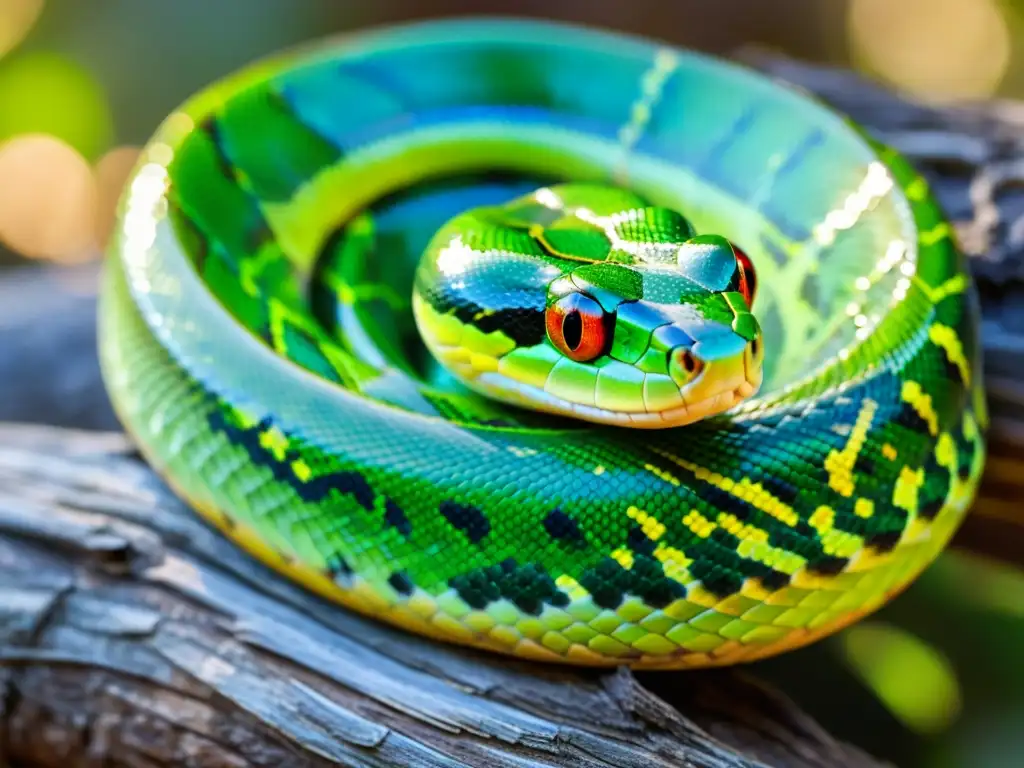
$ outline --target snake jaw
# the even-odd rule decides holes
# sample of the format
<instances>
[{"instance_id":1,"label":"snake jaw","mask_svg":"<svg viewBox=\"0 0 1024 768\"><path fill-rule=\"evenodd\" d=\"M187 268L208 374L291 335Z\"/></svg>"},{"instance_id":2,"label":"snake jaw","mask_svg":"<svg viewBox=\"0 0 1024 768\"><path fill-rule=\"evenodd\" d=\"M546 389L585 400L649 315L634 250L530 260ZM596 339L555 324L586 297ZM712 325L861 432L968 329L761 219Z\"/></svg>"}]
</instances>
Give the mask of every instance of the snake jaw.
<instances>
[{"instance_id":1,"label":"snake jaw","mask_svg":"<svg viewBox=\"0 0 1024 768\"><path fill-rule=\"evenodd\" d=\"M598 424L645 429L662 429L680 427L724 413L755 394L761 386L763 351L760 331L751 339L744 338L727 327L709 324L697 342L680 328L668 325L659 327L659 340L686 338L688 342L674 344L665 354L664 372L657 373L618 361L607 362L598 369L565 358L554 366L560 373L537 378L521 375L524 369L519 364L533 358L535 365L546 359L555 360L559 354L552 346L541 345L545 352L522 350L511 356L518 364L498 364L498 370L482 370L466 380L468 386L492 398L514 405ZM608 383L599 384L596 394L586 383L592 373L597 380L606 375L616 377L621 387L633 382L634 398L600 397ZM687 357L695 363L688 371Z\"/></svg>"},{"instance_id":2,"label":"snake jaw","mask_svg":"<svg viewBox=\"0 0 1024 768\"><path fill-rule=\"evenodd\" d=\"M678 426L722 413L756 392L761 383L760 328L749 307L753 292L731 241L717 234L696 235L686 217L671 209L647 206L635 195L615 188L572 184L543 189L500 206L486 206L458 214L433 237L419 265L413 304L418 330L434 357L464 385L500 402L603 424L659 428Z\"/></svg>"},{"instance_id":3,"label":"snake jaw","mask_svg":"<svg viewBox=\"0 0 1024 768\"><path fill-rule=\"evenodd\" d=\"M669 371L671 378L679 385L684 409L670 408L660 413L665 426L680 426L723 413L758 392L762 381L763 345L760 334L749 340L731 332L724 332L698 342L692 346L680 346L673 349L669 356Z\"/></svg>"}]
</instances>

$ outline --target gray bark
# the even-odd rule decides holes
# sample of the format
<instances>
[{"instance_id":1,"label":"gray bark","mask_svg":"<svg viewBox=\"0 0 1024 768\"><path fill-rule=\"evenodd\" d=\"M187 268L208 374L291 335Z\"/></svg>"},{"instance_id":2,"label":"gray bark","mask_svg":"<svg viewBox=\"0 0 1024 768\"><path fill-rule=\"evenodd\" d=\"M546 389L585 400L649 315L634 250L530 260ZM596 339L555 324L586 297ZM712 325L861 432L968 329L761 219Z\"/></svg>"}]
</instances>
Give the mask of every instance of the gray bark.
<instances>
[{"instance_id":1,"label":"gray bark","mask_svg":"<svg viewBox=\"0 0 1024 768\"><path fill-rule=\"evenodd\" d=\"M69 272L21 270L0 281L0 423L0 485L0 762L50 766L321 766L325 765L508 766L878 766L880 762L832 738L788 699L739 670L665 674L657 697L637 675L560 669L527 664L425 641L330 606L271 573L198 521L139 460L117 427L99 381L93 321L94 268ZM1017 192L1024 180L1024 105L992 103L942 110L920 107L843 73L747 54L756 65L820 94L908 154L925 172L955 222L983 294L986 373L993 419L992 457L979 503L956 543L983 552L1018 560L1022 527L1014 510L1024 475L1013 456L1024 444L1024 197Z\"/></svg>"},{"instance_id":2,"label":"gray bark","mask_svg":"<svg viewBox=\"0 0 1024 768\"><path fill-rule=\"evenodd\" d=\"M699 766L741 768L763 765L822 766L875 766L876 762L836 742L783 697L736 672L677 676L686 693L678 709L646 690L633 674L574 671L521 663L430 642L345 612L276 577L206 526L167 491L118 434L11 425L0 427L0 687L4 685L0 754L45 766L101 764L100 756L119 765L276 766L366 765L471 766Z\"/></svg>"}]
</instances>

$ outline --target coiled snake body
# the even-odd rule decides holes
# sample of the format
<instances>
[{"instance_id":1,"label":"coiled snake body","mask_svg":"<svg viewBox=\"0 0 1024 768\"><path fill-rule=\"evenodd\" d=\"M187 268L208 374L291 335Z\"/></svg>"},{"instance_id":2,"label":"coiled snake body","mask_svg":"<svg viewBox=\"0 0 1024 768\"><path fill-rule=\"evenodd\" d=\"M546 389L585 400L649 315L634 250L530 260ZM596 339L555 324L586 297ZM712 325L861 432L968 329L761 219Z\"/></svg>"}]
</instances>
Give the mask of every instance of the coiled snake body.
<instances>
[{"instance_id":1,"label":"coiled snake body","mask_svg":"<svg viewBox=\"0 0 1024 768\"><path fill-rule=\"evenodd\" d=\"M262 561L328 598L425 635L534 659L665 668L718 665L759 658L810 642L879 607L914 578L943 548L971 502L983 463L985 412L980 377L976 297L951 232L922 179L900 156L806 97L732 65L642 40L555 24L508 20L431 22L375 31L256 65L195 97L161 126L129 181L107 268L100 317L103 372L118 413L148 459L190 505Z\"/></svg>"}]
</instances>

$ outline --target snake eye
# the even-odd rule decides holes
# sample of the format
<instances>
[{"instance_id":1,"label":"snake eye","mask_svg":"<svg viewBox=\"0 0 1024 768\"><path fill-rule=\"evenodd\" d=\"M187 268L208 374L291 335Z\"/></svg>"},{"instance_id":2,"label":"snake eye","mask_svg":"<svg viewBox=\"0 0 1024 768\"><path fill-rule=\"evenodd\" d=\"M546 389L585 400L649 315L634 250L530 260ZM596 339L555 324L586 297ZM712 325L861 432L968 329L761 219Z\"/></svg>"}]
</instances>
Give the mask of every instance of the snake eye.
<instances>
[{"instance_id":1,"label":"snake eye","mask_svg":"<svg viewBox=\"0 0 1024 768\"><path fill-rule=\"evenodd\" d=\"M547 307L545 319L548 337L558 350L574 361L581 362L588 362L598 357L605 351L610 335L609 317L597 302L583 294L574 292L567 295Z\"/></svg>"},{"instance_id":2,"label":"snake eye","mask_svg":"<svg viewBox=\"0 0 1024 768\"><path fill-rule=\"evenodd\" d=\"M748 307L752 307L757 287L757 281L756 272L749 256L734 244L732 244L733 249L736 256L737 264L736 288L744 297L747 303Z\"/></svg>"}]
</instances>

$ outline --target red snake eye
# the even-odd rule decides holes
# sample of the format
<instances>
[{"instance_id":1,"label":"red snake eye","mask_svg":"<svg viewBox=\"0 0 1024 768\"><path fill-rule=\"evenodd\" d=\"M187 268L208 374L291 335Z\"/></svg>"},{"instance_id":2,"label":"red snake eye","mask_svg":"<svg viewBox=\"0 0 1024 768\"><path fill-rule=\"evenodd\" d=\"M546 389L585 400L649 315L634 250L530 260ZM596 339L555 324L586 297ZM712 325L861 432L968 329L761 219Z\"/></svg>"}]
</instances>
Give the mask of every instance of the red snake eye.
<instances>
[{"instance_id":1,"label":"red snake eye","mask_svg":"<svg viewBox=\"0 0 1024 768\"><path fill-rule=\"evenodd\" d=\"M753 301L756 293L757 283L756 271L751 260L747 254L734 244L732 244L733 249L737 259L739 283L738 288L739 292L743 295L747 303L748 307L752 307Z\"/></svg>"},{"instance_id":2,"label":"red snake eye","mask_svg":"<svg viewBox=\"0 0 1024 768\"><path fill-rule=\"evenodd\" d=\"M548 337L558 350L571 359L578 362L588 362L600 356L604 352L610 334L605 312L596 301L580 293L570 293L547 307L545 320Z\"/></svg>"}]
</instances>

